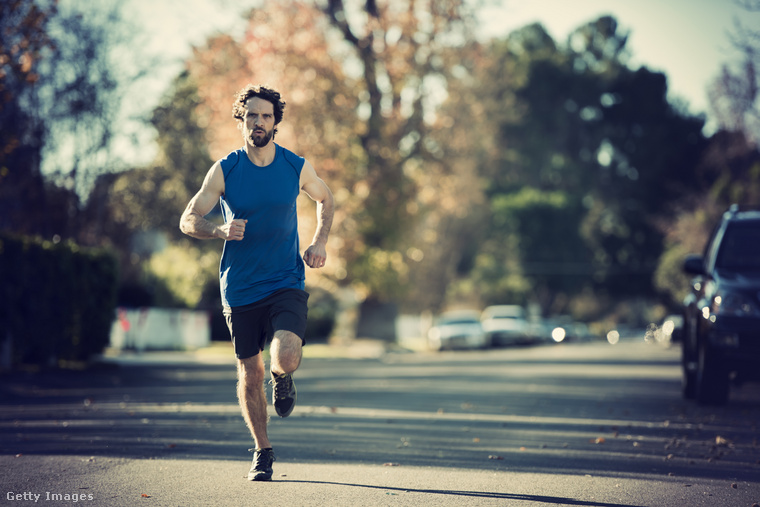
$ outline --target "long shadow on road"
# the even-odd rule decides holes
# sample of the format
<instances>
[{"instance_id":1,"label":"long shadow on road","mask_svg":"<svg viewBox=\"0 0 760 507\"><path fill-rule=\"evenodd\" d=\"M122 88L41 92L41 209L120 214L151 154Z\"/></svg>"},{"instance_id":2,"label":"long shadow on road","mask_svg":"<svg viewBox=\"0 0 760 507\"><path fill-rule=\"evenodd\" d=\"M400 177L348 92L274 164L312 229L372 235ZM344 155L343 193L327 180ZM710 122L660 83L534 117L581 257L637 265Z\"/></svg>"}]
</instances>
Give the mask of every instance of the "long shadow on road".
<instances>
[{"instance_id":1,"label":"long shadow on road","mask_svg":"<svg viewBox=\"0 0 760 507\"><path fill-rule=\"evenodd\" d=\"M374 489L385 491L396 491L400 493L418 493L459 497L464 501L468 499L479 498L509 501L527 501L537 503L545 503L551 505L566 505L592 507L636 507L629 504L625 504L589 501L563 497L492 492L484 492L456 490L399 488L361 484L352 484L323 481L307 481L281 480L280 482L286 483L346 486L359 488Z\"/></svg>"}]
</instances>

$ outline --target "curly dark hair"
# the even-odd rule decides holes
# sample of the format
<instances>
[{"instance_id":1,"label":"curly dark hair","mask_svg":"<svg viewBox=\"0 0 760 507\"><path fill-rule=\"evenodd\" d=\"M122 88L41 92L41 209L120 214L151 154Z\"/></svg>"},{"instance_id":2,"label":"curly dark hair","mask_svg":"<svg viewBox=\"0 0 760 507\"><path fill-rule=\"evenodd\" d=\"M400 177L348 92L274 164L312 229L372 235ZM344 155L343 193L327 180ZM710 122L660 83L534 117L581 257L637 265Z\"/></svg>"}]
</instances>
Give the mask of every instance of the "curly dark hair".
<instances>
[{"instance_id":1,"label":"curly dark hair","mask_svg":"<svg viewBox=\"0 0 760 507\"><path fill-rule=\"evenodd\" d=\"M246 107L247 100L254 97L258 97L272 103L274 107L275 126L282 121L284 111L286 104L282 99L280 93L273 89L260 85L248 84L236 94L236 98L233 104L232 113L234 118L242 122L245 118L247 112Z\"/></svg>"}]
</instances>

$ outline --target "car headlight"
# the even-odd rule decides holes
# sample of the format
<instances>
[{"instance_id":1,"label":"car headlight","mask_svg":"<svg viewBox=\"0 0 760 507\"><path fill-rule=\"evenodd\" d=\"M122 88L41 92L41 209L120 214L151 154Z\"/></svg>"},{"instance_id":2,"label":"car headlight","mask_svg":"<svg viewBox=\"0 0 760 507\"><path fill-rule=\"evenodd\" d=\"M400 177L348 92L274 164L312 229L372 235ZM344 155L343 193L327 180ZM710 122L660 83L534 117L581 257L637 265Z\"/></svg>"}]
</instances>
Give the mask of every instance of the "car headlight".
<instances>
[{"instance_id":1,"label":"car headlight","mask_svg":"<svg viewBox=\"0 0 760 507\"><path fill-rule=\"evenodd\" d=\"M717 315L744 316L760 316L760 309L755 301L743 294L735 292L721 291L713 298L711 309L712 314Z\"/></svg>"}]
</instances>

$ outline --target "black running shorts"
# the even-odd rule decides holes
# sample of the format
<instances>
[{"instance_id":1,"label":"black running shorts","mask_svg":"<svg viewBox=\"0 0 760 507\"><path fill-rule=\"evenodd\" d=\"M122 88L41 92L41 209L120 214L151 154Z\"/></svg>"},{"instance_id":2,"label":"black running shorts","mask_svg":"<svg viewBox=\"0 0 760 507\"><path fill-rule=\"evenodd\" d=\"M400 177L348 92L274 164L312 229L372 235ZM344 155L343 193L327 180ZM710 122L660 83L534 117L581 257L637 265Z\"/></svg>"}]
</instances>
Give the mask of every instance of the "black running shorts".
<instances>
[{"instance_id":1,"label":"black running shorts","mask_svg":"<svg viewBox=\"0 0 760 507\"><path fill-rule=\"evenodd\" d=\"M263 299L252 304L239 307L224 308L224 312L234 348L236 357L242 359L252 357L260 353L272 339L276 331L283 330L292 332L301 338L303 346L305 342L305 333L308 309L307 304L309 293L299 289L282 289Z\"/></svg>"}]
</instances>

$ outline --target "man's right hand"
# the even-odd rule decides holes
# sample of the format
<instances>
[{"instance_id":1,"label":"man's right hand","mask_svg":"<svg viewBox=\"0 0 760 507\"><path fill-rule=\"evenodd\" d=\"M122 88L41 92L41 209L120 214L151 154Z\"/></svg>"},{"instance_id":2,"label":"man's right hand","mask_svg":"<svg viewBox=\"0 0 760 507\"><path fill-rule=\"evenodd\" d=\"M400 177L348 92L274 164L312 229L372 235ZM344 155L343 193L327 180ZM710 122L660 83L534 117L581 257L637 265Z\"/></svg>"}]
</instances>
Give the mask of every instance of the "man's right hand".
<instances>
[{"instance_id":1,"label":"man's right hand","mask_svg":"<svg viewBox=\"0 0 760 507\"><path fill-rule=\"evenodd\" d=\"M221 238L230 241L238 241L242 240L244 236L245 226L247 222L247 219L235 219L218 227L222 234Z\"/></svg>"}]
</instances>

